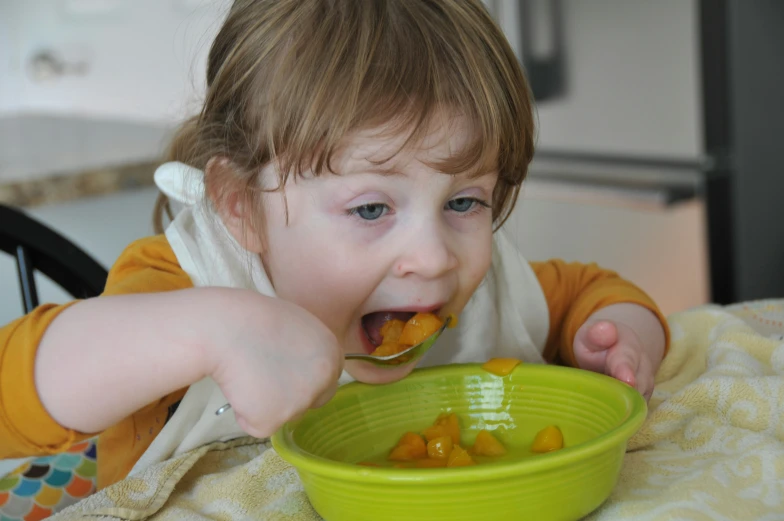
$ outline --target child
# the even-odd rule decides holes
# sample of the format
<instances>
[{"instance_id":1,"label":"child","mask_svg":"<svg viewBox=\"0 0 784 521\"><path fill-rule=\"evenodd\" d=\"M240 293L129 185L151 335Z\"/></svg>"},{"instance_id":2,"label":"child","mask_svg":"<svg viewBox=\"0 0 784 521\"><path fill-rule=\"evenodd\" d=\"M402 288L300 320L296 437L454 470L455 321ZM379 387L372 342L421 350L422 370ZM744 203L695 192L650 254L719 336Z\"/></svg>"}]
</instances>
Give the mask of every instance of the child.
<instances>
[{"instance_id":1,"label":"child","mask_svg":"<svg viewBox=\"0 0 784 521\"><path fill-rule=\"evenodd\" d=\"M418 311L460 314L460 326L447 332L419 365L477 362L500 356L567 364L612 375L651 396L654 375L668 346L666 322L653 302L637 287L598 267L554 261L528 264L498 229L511 212L533 154L534 123L525 76L503 36L478 0L236 0L209 54L206 100L200 114L184 124L173 144L171 160L155 174L160 188L184 205L163 234L135 242L124 251L112 269L102 297L60 305L44 305L0 330L0 458L59 452L80 439L99 433L99 488L118 481L132 471L204 443L248 434L266 438L285 422L329 400L340 381L392 382L408 375L411 365L386 370L359 361L343 362L344 353L372 351L385 317L405 318ZM228 401L232 410L218 417L214 411Z\"/></svg>"}]
</instances>

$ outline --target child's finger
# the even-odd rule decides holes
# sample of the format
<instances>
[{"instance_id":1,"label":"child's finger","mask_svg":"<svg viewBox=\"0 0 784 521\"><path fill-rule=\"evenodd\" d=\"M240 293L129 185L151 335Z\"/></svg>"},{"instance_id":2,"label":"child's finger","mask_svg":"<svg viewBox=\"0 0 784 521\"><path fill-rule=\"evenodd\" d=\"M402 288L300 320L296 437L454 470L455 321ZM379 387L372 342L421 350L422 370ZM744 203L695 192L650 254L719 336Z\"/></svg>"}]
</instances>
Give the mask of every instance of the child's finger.
<instances>
[{"instance_id":1,"label":"child's finger","mask_svg":"<svg viewBox=\"0 0 784 521\"><path fill-rule=\"evenodd\" d=\"M314 402L311 406L311 408L317 408L321 407L327 403L333 397L337 390L338 386L337 380L333 384L319 396L318 396Z\"/></svg>"},{"instance_id":2,"label":"child's finger","mask_svg":"<svg viewBox=\"0 0 784 521\"><path fill-rule=\"evenodd\" d=\"M247 421L245 417L235 412L235 420L240 428L246 433L251 436L257 438L264 438L270 435L252 425Z\"/></svg>"},{"instance_id":3,"label":"child's finger","mask_svg":"<svg viewBox=\"0 0 784 521\"><path fill-rule=\"evenodd\" d=\"M636 388L637 386L637 379L636 375L640 360L639 356L636 350L629 348L624 348L620 347L609 354L607 358L607 374Z\"/></svg>"},{"instance_id":4,"label":"child's finger","mask_svg":"<svg viewBox=\"0 0 784 521\"><path fill-rule=\"evenodd\" d=\"M654 374L649 361L644 357L642 356L637 373L637 379L638 383L637 388L647 401L651 398L654 387Z\"/></svg>"},{"instance_id":5,"label":"child's finger","mask_svg":"<svg viewBox=\"0 0 784 521\"><path fill-rule=\"evenodd\" d=\"M616 344L618 340L618 331L616 326L612 322L603 320L595 323L588 328L586 336L586 347L592 351L600 351L608 349Z\"/></svg>"}]
</instances>

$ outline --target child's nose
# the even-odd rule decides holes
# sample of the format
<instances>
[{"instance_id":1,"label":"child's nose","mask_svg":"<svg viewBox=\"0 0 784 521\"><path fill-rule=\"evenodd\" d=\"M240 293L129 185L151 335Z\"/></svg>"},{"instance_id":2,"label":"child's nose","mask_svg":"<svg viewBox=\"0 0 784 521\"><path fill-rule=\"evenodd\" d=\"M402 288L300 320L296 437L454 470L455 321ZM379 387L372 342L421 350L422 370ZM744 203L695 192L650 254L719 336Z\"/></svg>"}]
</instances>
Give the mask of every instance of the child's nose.
<instances>
[{"instance_id":1,"label":"child's nose","mask_svg":"<svg viewBox=\"0 0 784 521\"><path fill-rule=\"evenodd\" d=\"M425 278L436 278L441 276L457 267L458 259L449 243L449 238L447 232L439 222L428 222L409 235L409 239L405 244L403 253L399 257L394 267L396 276L403 276L415 274Z\"/></svg>"}]
</instances>

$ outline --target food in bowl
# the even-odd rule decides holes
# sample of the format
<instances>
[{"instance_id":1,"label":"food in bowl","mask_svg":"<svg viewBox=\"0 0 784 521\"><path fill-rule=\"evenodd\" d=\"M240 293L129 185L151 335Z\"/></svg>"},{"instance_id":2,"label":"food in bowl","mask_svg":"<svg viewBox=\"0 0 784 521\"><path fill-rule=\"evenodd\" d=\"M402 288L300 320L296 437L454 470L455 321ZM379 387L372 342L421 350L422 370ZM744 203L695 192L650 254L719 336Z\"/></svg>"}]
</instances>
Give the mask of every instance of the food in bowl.
<instances>
[{"instance_id":1,"label":"food in bowl","mask_svg":"<svg viewBox=\"0 0 784 521\"><path fill-rule=\"evenodd\" d=\"M489 430L483 429L478 432L472 446L461 439L458 415L452 413L441 413L433 424L420 433L409 431L403 434L386 458L394 468L443 468L468 466L490 461L507 454L507 449ZM550 425L538 432L531 446L531 453L543 453L550 452L564 448L563 436L558 426ZM363 461L358 465L379 467L386 466L379 462Z\"/></svg>"},{"instance_id":2,"label":"food in bowl","mask_svg":"<svg viewBox=\"0 0 784 521\"><path fill-rule=\"evenodd\" d=\"M563 434L557 426L548 426L537 433L531 448L532 452L539 453L543 453L550 452L561 449L564 445Z\"/></svg>"},{"instance_id":3,"label":"food in bowl","mask_svg":"<svg viewBox=\"0 0 784 521\"><path fill-rule=\"evenodd\" d=\"M411 461L412 464L397 464L397 468L430 468L468 466L477 464L472 455L494 457L506 454L506 450L500 442L487 430L480 431L472 447L466 449L462 446L458 418L454 413L443 413L437 418L431 427L425 429L423 433L409 432L405 433L391 451L387 459L391 461Z\"/></svg>"}]
</instances>

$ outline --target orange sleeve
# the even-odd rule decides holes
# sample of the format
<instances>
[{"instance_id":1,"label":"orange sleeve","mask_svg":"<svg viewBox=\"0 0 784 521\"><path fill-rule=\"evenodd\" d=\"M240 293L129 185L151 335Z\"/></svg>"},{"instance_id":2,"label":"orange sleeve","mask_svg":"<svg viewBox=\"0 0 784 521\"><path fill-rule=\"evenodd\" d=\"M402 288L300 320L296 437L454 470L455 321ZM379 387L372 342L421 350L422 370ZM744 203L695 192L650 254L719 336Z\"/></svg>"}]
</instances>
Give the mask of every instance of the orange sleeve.
<instances>
[{"instance_id":1,"label":"orange sleeve","mask_svg":"<svg viewBox=\"0 0 784 521\"><path fill-rule=\"evenodd\" d=\"M61 452L75 442L90 435L73 432L58 425L46 411L37 394L34 378L34 370L37 348L47 328L61 312L78 300L62 305L46 304L0 329L0 459ZM176 290L192 287L192 281L181 268L165 237L161 235L139 240L130 245L120 256L110 272L103 295L112 295Z\"/></svg>"},{"instance_id":2,"label":"orange sleeve","mask_svg":"<svg viewBox=\"0 0 784 521\"><path fill-rule=\"evenodd\" d=\"M544 356L548 362L556 361L572 366L576 366L573 350L573 340L578 330L592 314L602 308L619 303L632 303L637 304L653 312L659 320L665 332L665 355L669 349L670 333L667 320L651 298L637 286L623 279L615 272L602 269L595 264L567 263L561 260L552 260L545 262L532 262L531 265L541 285L548 305L550 325Z\"/></svg>"}]
</instances>

